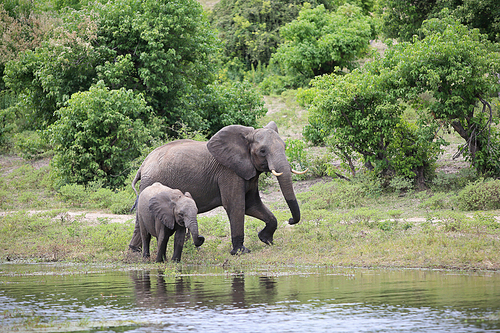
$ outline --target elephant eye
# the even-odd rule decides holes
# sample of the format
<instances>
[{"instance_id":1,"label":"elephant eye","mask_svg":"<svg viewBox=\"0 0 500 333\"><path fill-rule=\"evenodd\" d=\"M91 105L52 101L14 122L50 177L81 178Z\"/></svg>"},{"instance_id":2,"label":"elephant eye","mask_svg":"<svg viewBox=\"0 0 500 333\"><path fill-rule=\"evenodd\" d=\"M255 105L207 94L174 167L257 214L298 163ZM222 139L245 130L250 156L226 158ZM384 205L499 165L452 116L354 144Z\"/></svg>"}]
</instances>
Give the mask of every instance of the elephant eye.
<instances>
[{"instance_id":1,"label":"elephant eye","mask_svg":"<svg viewBox=\"0 0 500 333\"><path fill-rule=\"evenodd\" d=\"M262 155L266 155L266 149L265 148L261 148L260 150L260 154Z\"/></svg>"}]
</instances>

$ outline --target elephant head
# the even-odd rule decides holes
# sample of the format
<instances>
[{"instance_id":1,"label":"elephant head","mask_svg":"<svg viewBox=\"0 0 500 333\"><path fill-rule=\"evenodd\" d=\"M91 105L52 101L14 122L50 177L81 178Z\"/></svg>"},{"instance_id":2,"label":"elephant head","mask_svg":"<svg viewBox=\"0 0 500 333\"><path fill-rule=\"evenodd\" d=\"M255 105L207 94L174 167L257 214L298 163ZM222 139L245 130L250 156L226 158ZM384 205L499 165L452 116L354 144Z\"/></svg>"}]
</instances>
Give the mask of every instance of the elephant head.
<instances>
[{"instance_id":1,"label":"elephant head","mask_svg":"<svg viewBox=\"0 0 500 333\"><path fill-rule=\"evenodd\" d=\"M189 192L182 194L182 192L178 190L173 190L169 192L165 191L158 193L149 200L149 207L150 211L163 225L172 230L175 228L175 223L182 227L187 227L191 234L195 245L197 247L201 246L204 242L204 237L199 235L198 229L197 216L198 210L195 202Z\"/></svg>"},{"instance_id":2,"label":"elephant head","mask_svg":"<svg viewBox=\"0 0 500 333\"><path fill-rule=\"evenodd\" d=\"M294 224L300 221L300 210L293 190L291 173L296 171L292 170L285 154L285 144L278 134L278 128L272 120L265 128L256 129L239 125L234 125L226 126L218 132L208 141L207 146L208 150L219 163L232 170L240 177L249 180L257 176L263 172L272 172L277 178L282 192L292 214L289 223Z\"/></svg>"}]
</instances>

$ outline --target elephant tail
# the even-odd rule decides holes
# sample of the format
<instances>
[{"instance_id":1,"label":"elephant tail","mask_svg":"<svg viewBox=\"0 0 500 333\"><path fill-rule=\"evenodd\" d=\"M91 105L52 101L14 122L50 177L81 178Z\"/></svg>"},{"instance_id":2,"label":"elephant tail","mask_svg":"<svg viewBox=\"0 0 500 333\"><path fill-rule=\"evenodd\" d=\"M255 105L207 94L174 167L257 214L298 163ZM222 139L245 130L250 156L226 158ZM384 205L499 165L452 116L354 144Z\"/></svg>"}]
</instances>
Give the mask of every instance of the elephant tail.
<instances>
[{"instance_id":1,"label":"elephant tail","mask_svg":"<svg viewBox=\"0 0 500 333\"><path fill-rule=\"evenodd\" d=\"M132 187L137 197L138 193L135 186L138 180L139 181L141 179L141 175L142 165L137 172L135 177L131 184Z\"/></svg>"},{"instance_id":2,"label":"elephant tail","mask_svg":"<svg viewBox=\"0 0 500 333\"><path fill-rule=\"evenodd\" d=\"M137 172L135 177L131 184L132 187L136 195L136 199L134 204L131 209L130 212L134 211L134 209L136 209L138 202L138 193L135 186L138 180L139 181L141 178L141 173L142 165Z\"/></svg>"},{"instance_id":3,"label":"elephant tail","mask_svg":"<svg viewBox=\"0 0 500 333\"><path fill-rule=\"evenodd\" d=\"M132 212L136 209L138 202L139 197L137 196L135 201L134 204L130 210L130 212Z\"/></svg>"}]
</instances>

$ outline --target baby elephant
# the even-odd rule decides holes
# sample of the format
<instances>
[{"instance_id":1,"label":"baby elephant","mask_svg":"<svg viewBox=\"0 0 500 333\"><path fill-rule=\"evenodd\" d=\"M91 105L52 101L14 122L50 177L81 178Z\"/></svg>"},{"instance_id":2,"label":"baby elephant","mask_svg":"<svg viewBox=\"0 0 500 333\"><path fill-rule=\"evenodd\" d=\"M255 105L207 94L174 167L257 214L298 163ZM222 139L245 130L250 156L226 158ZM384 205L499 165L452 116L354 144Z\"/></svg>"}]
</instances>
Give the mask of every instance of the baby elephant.
<instances>
[{"instance_id":1,"label":"baby elephant","mask_svg":"<svg viewBox=\"0 0 500 333\"><path fill-rule=\"evenodd\" d=\"M174 251L172 261L180 261L183 247L185 239L186 227L188 228L192 236L195 246L200 247L204 242L204 237L198 235L197 211L197 207L189 192L183 194L180 190L172 189L157 182L142 191L139 196L138 201L136 218L139 223L142 241L143 257L147 259L150 255L150 244L151 236L156 237L158 246L156 261L163 262L166 255L166 249L169 237L175 233L174 242Z\"/></svg>"}]
</instances>

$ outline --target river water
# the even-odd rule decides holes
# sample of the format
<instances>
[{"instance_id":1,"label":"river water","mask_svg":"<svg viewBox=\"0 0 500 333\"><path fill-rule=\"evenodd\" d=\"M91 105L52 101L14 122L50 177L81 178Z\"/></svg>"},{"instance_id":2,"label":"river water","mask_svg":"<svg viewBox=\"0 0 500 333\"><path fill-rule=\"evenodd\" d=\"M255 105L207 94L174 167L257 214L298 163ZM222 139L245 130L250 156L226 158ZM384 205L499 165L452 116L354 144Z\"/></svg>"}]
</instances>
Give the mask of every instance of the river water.
<instances>
[{"instance_id":1,"label":"river water","mask_svg":"<svg viewBox=\"0 0 500 333\"><path fill-rule=\"evenodd\" d=\"M219 268L160 266L152 270L53 264L0 264L0 331L87 332L348 332L469 332L500 331L500 273L489 272L475 273L423 270L386 270L303 267L250 269L243 271Z\"/></svg>"}]
</instances>

